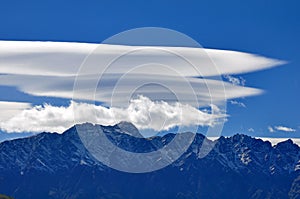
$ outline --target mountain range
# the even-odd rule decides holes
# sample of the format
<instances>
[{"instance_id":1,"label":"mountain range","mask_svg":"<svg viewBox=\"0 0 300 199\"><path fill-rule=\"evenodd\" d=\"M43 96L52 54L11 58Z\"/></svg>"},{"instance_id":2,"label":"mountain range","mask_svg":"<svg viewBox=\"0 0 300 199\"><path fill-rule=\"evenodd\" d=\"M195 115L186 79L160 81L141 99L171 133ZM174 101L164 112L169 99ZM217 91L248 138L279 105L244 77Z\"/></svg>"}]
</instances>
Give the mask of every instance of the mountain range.
<instances>
[{"instance_id":1,"label":"mountain range","mask_svg":"<svg viewBox=\"0 0 300 199\"><path fill-rule=\"evenodd\" d=\"M67 130L63 134L51 133L42 133L29 137L5 141L0 144L0 193L8 195L18 199L101 199L130 198L134 199L143 198L147 199L154 198L163 199L176 198L180 199L187 198L281 198L300 198L300 148L289 139L274 146L269 142L239 134L229 137L221 137L216 140L207 142L214 147L205 157L201 158L200 149L206 136L197 133L188 150L177 160L163 169L147 173L127 173L113 169L96 160L83 145L78 133L77 128L85 129L87 133L102 130L109 140L118 146L126 150L140 153L152 151L162 147L174 139L175 134L169 134L147 138L140 137L137 129L131 123L123 122L114 126L104 126L87 123L76 125Z\"/></svg>"}]
</instances>

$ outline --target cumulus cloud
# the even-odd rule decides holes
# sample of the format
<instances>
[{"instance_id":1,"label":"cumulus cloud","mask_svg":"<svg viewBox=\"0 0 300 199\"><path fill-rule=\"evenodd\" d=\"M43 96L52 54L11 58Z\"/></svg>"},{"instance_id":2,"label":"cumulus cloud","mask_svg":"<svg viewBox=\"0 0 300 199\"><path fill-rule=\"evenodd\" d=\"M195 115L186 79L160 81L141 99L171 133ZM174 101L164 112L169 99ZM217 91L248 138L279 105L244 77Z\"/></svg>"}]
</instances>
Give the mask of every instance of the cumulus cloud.
<instances>
[{"instance_id":1,"label":"cumulus cloud","mask_svg":"<svg viewBox=\"0 0 300 199\"><path fill-rule=\"evenodd\" d=\"M85 122L98 123L105 125L113 125L118 123L121 121L130 121L140 129L152 129L157 131L169 129L176 126L188 126L192 125L213 126L222 120L226 119L226 115L221 113L217 107L212 107L215 111L211 113L206 111L202 111L186 104L176 103L169 104L169 103L162 101L151 101L148 97L140 96L137 98L131 100L129 106L126 108L104 107L104 106L85 103L79 103L72 101L68 107L58 107L47 104L41 106L37 106L24 110L8 120L0 122L0 128L8 132L37 132L48 131L61 133L63 131L76 123L81 123Z\"/></svg>"},{"instance_id":2,"label":"cumulus cloud","mask_svg":"<svg viewBox=\"0 0 300 199\"><path fill-rule=\"evenodd\" d=\"M224 75L223 77L229 81L231 83L235 85L238 85L245 86L246 80L244 78L240 77L235 77L231 75Z\"/></svg>"},{"instance_id":3,"label":"cumulus cloud","mask_svg":"<svg viewBox=\"0 0 300 199\"><path fill-rule=\"evenodd\" d=\"M31 108L31 104L29 103L19 102L1 101L0 102L0 108L1 112L0 117L0 121L4 121L23 111L24 109Z\"/></svg>"}]
</instances>

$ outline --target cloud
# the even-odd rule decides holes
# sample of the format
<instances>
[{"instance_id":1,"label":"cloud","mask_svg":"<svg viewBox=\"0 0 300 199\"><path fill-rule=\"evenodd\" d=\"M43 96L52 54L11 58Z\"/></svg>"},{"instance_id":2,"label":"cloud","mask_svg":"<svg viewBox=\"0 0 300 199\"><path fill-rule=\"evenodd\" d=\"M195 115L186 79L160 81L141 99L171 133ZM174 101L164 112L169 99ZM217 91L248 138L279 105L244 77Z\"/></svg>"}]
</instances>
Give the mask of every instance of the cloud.
<instances>
[{"instance_id":1,"label":"cloud","mask_svg":"<svg viewBox=\"0 0 300 199\"><path fill-rule=\"evenodd\" d=\"M77 103L72 101L69 107L56 107L49 105L30 107L27 103L20 112L14 112L15 116L5 122L1 121L1 128L8 131L30 131L34 132L45 131L62 131L73 124L72 115L72 108L82 108L84 115L89 115L87 110L97 109L99 116L91 122L110 124L123 120L130 121L141 129L146 128L159 129L162 116L168 119L164 128L168 129L176 125L189 125L193 123L201 125L211 125L221 115L212 115L198 109L212 104L219 107L228 100L262 94L263 90L243 86L246 82L241 78L237 78L232 75L262 70L284 64L286 62L257 55L237 51L197 48L179 47L131 46L83 43L14 41L0 41L0 86L14 86L19 90L28 94L38 96L60 97L67 99L102 102L104 106L95 106L85 103ZM143 113L130 112L128 108L139 104L151 109L155 123L150 123L144 115L150 111L140 107ZM183 107L185 119L181 120L177 117L168 115L174 112L178 114L178 110ZM120 119L113 119L111 115L119 112ZM232 104L245 106L243 103L233 100ZM224 74L229 82L221 81ZM1 112L0 117L4 118L5 112ZM129 117L129 113L136 116L136 118ZM132 101L132 97L142 102ZM142 95L144 99L135 98ZM146 118L146 123L140 118ZM88 120L87 116L82 121Z\"/></svg>"},{"instance_id":2,"label":"cloud","mask_svg":"<svg viewBox=\"0 0 300 199\"><path fill-rule=\"evenodd\" d=\"M254 132L255 130L253 128L249 128L248 131L250 132Z\"/></svg>"},{"instance_id":3,"label":"cloud","mask_svg":"<svg viewBox=\"0 0 300 199\"><path fill-rule=\"evenodd\" d=\"M234 77L230 75L224 75L223 77L233 84L236 85L238 85L245 86L246 80L244 78L240 77Z\"/></svg>"},{"instance_id":4,"label":"cloud","mask_svg":"<svg viewBox=\"0 0 300 199\"><path fill-rule=\"evenodd\" d=\"M268 126L269 133L270 131L272 133L276 131L272 128L274 127Z\"/></svg>"},{"instance_id":5,"label":"cloud","mask_svg":"<svg viewBox=\"0 0 300 199\"><path fill-rule=\"evenodd\" d=\"M295 129L283 126L275 126L274 128L279 131L291 132L295 132L296 130Z\"/></svg>"},{"instance_id":6,"label":"cloud","mask_svg":"<svg viewBox=\"0 0 300 199\"><path fill-rule=\"evenodd\" d=\"M10 132L38 132L47 131L60 133L76 123L81 123L85 122L98 123L105 125L111 125L119 123L121 121L130 121L140 129L167 130L176 126L189 126L194 125L209 126L213 126L222 120L226 119L227 115L223 114L215 107L214 107L215 112L211 113L197 109L189 105L178 103L174 103L170 104L163 101L151 101L148 97L140 96L137 98L131 100L129 106L126 108L109 108L99 105L84 103L79 103L72 101L68 107L58 107L47 104L41 106L37 106L24 110L8 120L0 122L0 128L5 131Z\"/></svg>"},{"instance_id":7,"label":"cloud","mask_svg":"<svg viewBox=\"0 0 300 199\"><path fill-rule=\"evenodd\" d=\"M246 108L246 105L244 103L234 100L230 100L230 103L233 105L238 105L240 107Z\"/></svg>"},{"instance_id":8,"label":"cloud","mask_svg":"<svg viewBox=\"0 0 300 199\"><path fill-rule=\"evenodd\" d=\"M18 102L0 101L0 108L1 112L0 117L0 121L4 121L23 111L24 109L31 108L31 104L30 103Z\"/></svg>"},{"instance_id":9,"label":"cloud","mask_svg":"<svg viewBox=\"0 0 300 199\"><path fill-rule=\"evenodd\" d=\"M125 79L117 75L108 74L103 76L99 85L98 82L99 77L95 75L82 76L77 79L77 86L74 93L73 88L75 77L61 77L21 75L4 75L0 76L0 85L10 86L14 86L23 92L33 95L39 96L60 97L70 99L74 98L79 99L103 102L107 105L122 106L127 106L132 94L148 96L151 100L159 100L163 99L168 102L174 102L179 100L182 103L186 103L196 107L206 106L212 103L216 104L223 101L236 98L259 95L263 92L259 89L253 88L236 86L225 82L215 80L194 78L169 76L147 75L139 76L141 75L127 75ZM158 86L158 84L163 86Z\"/></svg>"},{"instance_id":10,"label":"cloud","mask_svg":"<svg viewBox=\"0 0 300 199\"><path fill-rule=\"evenodd\" d=\"M85 75L90 74L94 74L105 69L108 63L118 57L117 61L112 64L109 73L126 73L134 66L147 63L157 63L167 66L171 66L174 71L184 76L199 76L199 71L203 77L221 75L246 73L265 69L284 64L286 62L257 55L237 51L182 47L170 47L126 46L101 44L58 42L43 42L21 41L0 41L0 73L7 74L15 74L47 76L71 76L76 75L80 67L86 56L93 52L94 53L86 63L89 67L84 72ZM151 70L147 70L134 71L139 74L160 75L169 75L170 71L165 71L160 68L156 68ZM122 54L126 54L126 56L119 57Z\"/></svg>"},{"instance_id":11,"label":"cloud","mask_svg":"<svg viewBox=\"0 0 300 199\"><path fill-rule=\"evenodd\" d=\"M142 85L147 85L137 93L148 97L153 100L164 99L169 102L178 101L177 97L183 96L180 102L187 103L193 106L206 106L212 103L216 104L231 99L256 95L263 93L258 89L238 86L244 84L244 80L235 78L227 74L245 73L272 67L285 63L281 61L247 53L226 50L180 47L128 46L86 43L52 42L8 41L0 41L0 75L0 85L14 86L23 92L33 95L42 96L60 97L70 99L74 97L77 99L99 101L109 106L113 100L115 106L126 106L134 90ZM211 77L217 75L225 75L234 85L224 82L220 79ZM153 86L153 83L168 87L169 91ZM77 84L75 97L73 91L75 79ZM208 77L201 80L198 76ZM195 103L195 94L199 103ZM83 69L79 66L85 62ZM95 85L101 83L101 88ZM89 54L89 59L85 59Z\"/></svg>"},{"instance_id":12,"label":"cloud","mask_svg":"<svg viewBox=\"0 0 300 199\"><path fill-rule=\"evenodd\" d=\"M283 126L275 126L273 127L269 126L268 128L269 132L274 133L272 132L279 131L290 132L294 132L297 130L289 127Z\"/></svg>"}]
</instances>

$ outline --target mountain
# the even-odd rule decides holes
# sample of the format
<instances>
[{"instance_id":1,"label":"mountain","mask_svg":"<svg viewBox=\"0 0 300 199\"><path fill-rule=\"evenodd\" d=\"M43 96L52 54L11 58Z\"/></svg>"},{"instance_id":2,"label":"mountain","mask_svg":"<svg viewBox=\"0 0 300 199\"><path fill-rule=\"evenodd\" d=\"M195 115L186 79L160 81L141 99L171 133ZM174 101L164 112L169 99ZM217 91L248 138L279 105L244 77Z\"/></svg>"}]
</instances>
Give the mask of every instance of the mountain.
<instances>
[{"instance_id":1,"label":"mountain","mask_svg":"<svg viewBox=\"0 0 300 199\"><path fill-rule=\"evenodd\" d=\"M11 140L19 138L23 138L28 137L34 135L34 133L7 133L0 130L0 142L7 140Z\"/></svg>"},{"instance_id":2,"label":"mountain","mask_svg":"<svg viewBox=\"0 0 300 199\"><path fill-rule=\"evenodd\" d=\"M0 195L0 199L12 199L14 198L1 194Z\"/></svg>"},{"instance_id":3,"label":"mountain","mask_svg":"<svg viewBox=\"0 0 300 199\"><path fill-rule=\"evenodd\" d=\"M148 173L138 174L122 172L110 168L95 159L82 144L76 129L83 129L85 133L95 133L102 130L111 142L126 150L139 153L153 151L163 147L167 143L171 142L175 135L171 134L144 139L140 137L136 128L130 123L123 122L114 126L108 126L94 125L87 123L75 126L67 130L63 134L49 133L42 133L31 137L7 141L0 143L0 192L18 199L33 199L37 198L50 199L67 199L130 198L176 198L180 199L189 198L300 198L300 148L289 139L274 146L269 142L239 134L227 138L221 137L215 141L208 141L206 144L215 146L206 156L201 158L200 148L205 138L202 134L196 134L195 138L186 152L176 161L163 169Z\"/></svg>"}]
</instances>

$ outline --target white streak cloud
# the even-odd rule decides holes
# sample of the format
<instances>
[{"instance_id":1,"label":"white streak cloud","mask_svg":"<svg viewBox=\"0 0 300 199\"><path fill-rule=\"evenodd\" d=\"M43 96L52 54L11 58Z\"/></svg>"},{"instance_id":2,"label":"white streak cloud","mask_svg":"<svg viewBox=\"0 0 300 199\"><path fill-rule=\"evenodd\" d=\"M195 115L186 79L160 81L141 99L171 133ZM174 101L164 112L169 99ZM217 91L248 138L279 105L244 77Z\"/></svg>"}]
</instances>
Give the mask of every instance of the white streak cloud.
<instances>
[{"instance_id":1,"label":"white streak cloud","mask_svg":"<svg viewBox=\"0 0 300 199\"><path fill-rule=\"evenodd\" d=\"M279 131L290 132L295 132L296 130L292 128L284 126L275 126L274 128Z\"/></svg>"},{"instance_id":2,"label":"white streak cloud","mask_svg":"<svg viewBox=\"0 0 300 199\"><path fill-rule=\"evenodd\" d=\"M246 108L246 105L242 102L240 102L236 100L230 100L230 102L232 105L236 105L240 107Z\"/></svg>"},{"instance_id":3,"label":"white streak cloud","mask_svg":"<svg viewBox=\"0 0 300 199\"><path fill-rule=\"evenodd\" d=\"M289 127L283 126L275 126L273 127L269 126L268 128L269 132L273 133L274 132L279 131L290 132L294 132L297 130Z\"/></svg>"}]
</instances>

